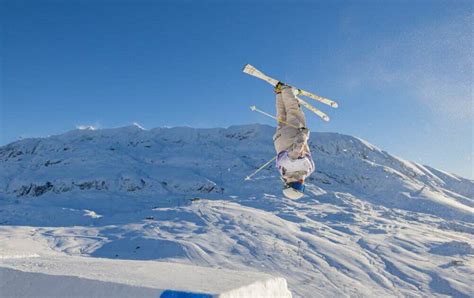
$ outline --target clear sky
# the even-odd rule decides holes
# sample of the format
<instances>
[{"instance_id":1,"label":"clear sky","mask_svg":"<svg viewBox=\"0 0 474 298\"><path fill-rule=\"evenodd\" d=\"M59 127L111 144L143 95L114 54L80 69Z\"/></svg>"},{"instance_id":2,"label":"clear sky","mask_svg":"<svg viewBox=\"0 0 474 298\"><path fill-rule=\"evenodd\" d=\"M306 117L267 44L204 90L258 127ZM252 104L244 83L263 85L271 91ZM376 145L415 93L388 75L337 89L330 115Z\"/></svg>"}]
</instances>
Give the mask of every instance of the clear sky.
<instances>
[{"instance_id":1,"label":"clear sky","mask_svg":"<svg viewBox=\"0 0 474 298\"><path fill-rule=\"evenodd\" d=\"M0 8L2 25L1 56L0 146L23 137L45 136L60 133L82 125L91 125L101 128L124 126L136 122L146 128L163 126L224 127L236 124L257 123L275 124L271 120L250 111L251 104L274 114L274 97L271 86L240 71L246 62L279 79L338 101L341 108L335 109L315 103L322 110L328 113L332 120L326 123L307 113L308 125L313 131L330 131L358 136L400 157L473 178L473 1L176 1L73 1L42 1L2 0Z\"/></svg>"}]
</instances>

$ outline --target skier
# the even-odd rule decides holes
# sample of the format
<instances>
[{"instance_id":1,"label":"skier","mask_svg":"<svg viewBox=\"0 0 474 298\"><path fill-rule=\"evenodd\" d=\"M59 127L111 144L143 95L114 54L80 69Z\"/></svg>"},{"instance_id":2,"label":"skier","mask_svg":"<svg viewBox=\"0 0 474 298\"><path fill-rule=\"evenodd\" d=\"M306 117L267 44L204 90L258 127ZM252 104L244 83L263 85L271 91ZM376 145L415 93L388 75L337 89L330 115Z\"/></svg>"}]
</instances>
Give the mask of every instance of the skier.
<instances>
[{"instance_id":1,"label":"skier","mask_svg":"<svg viewBox=\"0 0 474 298\"><path fill-rule=\"evenodd\" d=\"M275 149L277 153L276 164L285 185L282 193L288 198L293 199L301 198L304 194L304 180L314 171L315 167L307 141L310 133L306 126L305 116L296 97L297 89L279 82L275 87L277 115L279 122L276 132L273 138Z\"/></svg>"}]
</instances>

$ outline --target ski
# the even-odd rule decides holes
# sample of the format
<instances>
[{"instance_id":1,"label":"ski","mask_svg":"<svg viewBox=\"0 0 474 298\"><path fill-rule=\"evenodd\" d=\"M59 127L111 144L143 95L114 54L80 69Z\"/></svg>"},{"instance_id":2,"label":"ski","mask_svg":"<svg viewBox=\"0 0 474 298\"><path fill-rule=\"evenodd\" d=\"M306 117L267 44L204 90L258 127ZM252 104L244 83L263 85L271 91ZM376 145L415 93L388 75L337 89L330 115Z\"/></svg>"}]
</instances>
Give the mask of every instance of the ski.
<instances>
[{"instance_id":1,"label":"ski","mask_svg":"<svg viewBox=\"0 0 474 298\"><path fill-rule=\"evenodd\" d=\"M277 85L279 81L272 78L266 75L257 69L253 66L249 64L246 64L243 69L243 72L253 76L261 79L265 81L274 86L276 86Z\"/></svg>"},{"instance_id":2,"label":"ski","mask_svg":"<svg viewBox=\"0 0 474 298\"><path fill-rule=\"evenodd\" d=\"M329 122L330 119L327 114L317 109L313 106L302 99L296 96L297 99L299 103L309 110L316 114L318 116L323 120L327 122Z\"/></svg>"},{"instance_id":3,"label":"ski","mask_svg":"<svg viewBox=\"0 0 474 298\"><path fill-rule=\"evenodd\" d=\"M277 80L265 74L257 69L253 66L249 64L248 64L244 66L243 71L245 73L253 76L263 80L274 86L276 86L280 81ZM338 106L337 102L334 101L320 96L304 90L298 88L294 88L298 90L299 95L302 95L328 105L334 108L337 108Z\"/></svg>"},{"instance_id":4,"label":"ski","mask_svg":"<svg viewBox=\"0 0 474 298\"><path fill-rule=\"evenodd\" d=\"M297 89L299 94L310 98L325 104L330 106L334 108L337 108L338 106L337 102L331 100L317 95L306 91L301 89Z\"/></svg>"}]
</instances>

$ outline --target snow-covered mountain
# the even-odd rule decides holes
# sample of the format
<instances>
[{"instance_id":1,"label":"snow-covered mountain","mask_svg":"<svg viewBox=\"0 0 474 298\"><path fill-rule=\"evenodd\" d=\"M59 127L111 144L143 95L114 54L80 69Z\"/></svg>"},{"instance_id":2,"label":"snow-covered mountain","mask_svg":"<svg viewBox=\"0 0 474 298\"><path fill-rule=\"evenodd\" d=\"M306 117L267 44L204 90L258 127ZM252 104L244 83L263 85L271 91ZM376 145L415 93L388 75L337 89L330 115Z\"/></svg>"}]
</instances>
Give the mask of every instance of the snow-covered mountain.
<instances>
[{"instance_id":1,"label":"snow-covered mountain","mask_svg":"<svg viewBox=\"0 0 474 298\"><path fill-rule=\"evenodd\" d=\"M149 260L156 259L234 269L257 270L285 276L294 295L305 297L344 295L402 295L419 296L434 295L473 296L474 255L474 181L395 157L358 138L332 133L312 133L310 145L317 169L307 182L307 195L298 201L287 200L281 194L281 182L273 165L250 181L244 181L245 177L273 156L272 127L261 125L234 126L226 129L162 128L146 130L134 125L128 127L98 130L74 130L61 135L42 138L21 140L0 148L0 222L3 234L26 232L13 226L21 225L34 227L27 232L30 238L47 239L51 248L71 254L112 258Z\"/></svg>"}]
</instances>

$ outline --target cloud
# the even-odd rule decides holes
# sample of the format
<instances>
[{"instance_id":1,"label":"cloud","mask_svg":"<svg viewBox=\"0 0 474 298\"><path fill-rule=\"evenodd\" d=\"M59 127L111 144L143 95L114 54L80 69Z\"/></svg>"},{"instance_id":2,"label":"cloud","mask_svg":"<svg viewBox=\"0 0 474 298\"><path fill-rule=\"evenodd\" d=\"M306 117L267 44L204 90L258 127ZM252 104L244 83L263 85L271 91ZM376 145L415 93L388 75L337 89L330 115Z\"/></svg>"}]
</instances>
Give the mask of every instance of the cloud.
<instances>
[{"instance_id":1,"label":"cloud","mask_svg":"<svg viewBox=\"0 0 474 298\"><path fill-rule=\"evenodd\" d=\"M438 20L434 23L422 25L404 32L398 36L391 36L377 44L359 61L350 67L358 72L349 71L348 87L357 87L370 85L377 86L381 88L392 87L402 88L423 103L433 112L448 119L473 121L473 115L473 38L472 25L474 21L473 14L455 15L451 19Z\"/></svg>"}]
</instances>

